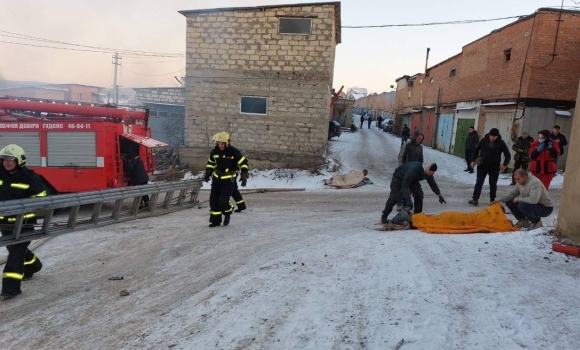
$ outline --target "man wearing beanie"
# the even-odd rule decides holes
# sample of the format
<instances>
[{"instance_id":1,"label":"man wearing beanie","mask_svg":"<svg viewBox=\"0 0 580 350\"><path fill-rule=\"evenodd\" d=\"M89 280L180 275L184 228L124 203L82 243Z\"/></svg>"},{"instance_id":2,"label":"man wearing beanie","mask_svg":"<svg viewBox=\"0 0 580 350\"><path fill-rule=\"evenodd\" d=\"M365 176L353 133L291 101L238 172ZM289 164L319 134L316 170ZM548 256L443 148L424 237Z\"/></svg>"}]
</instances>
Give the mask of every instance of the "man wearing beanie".
<instances>
[{"instance_id":1,"label":"man wearing beanie","mask_svg":"<svg viewBox=\"0 0 580 350\"><path fill-rule=\"evenodd\" d=\"M395 169L390 185L391 191L381 216L381 223L385 224L388 223L388 217L396 203L399 193L402 192L404 199L404 206L403 210L410 211L413 207L413 202L411 199L411 193L415 201L414 213L422 213L423 199L424 195L419 181L426 180L432 190L439 198L441 204L446 203L436 183L433 175L437 170L437 163L429 163L424 167L420 162L412 161L403 164Z\"/></svg>"},{"instance_id":2,"label":"man wearing beanie","mask_svg":"<svg viewBox=\"0 0 580 350\"><path fill-rule=\"evenodd\" d=\"M506 144L502 139L497 128L492 128L481 140L476 147L473 154L473 160L470 166L473 168L477 166L477 177L472 199L467 202L477 207L486 176L489 176L490 196L490 202L494 202L496 198L497 186L497 182L499 178L499 172L505 170L511 159L511 155ZM501 157L503 153L504 157L503 164Z\"/></svg>"}]
</instances>

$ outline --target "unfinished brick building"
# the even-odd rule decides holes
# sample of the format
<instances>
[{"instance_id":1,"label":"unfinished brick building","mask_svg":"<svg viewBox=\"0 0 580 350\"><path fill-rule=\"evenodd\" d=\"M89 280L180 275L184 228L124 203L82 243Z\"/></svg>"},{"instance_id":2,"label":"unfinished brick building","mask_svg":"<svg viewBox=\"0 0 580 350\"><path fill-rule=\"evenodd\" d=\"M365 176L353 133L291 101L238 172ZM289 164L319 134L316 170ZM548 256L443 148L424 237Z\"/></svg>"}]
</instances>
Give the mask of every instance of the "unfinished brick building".
<instances>
[{"instance_id":1,"label":"unfinished brick building","mask_svg":"<svg viewBox=\"0 0 580 350\"><path fill-rule=\"evenodd\" d=\"M580 11L560 10L548 8L541 8L533 14L505 26L463 47L461 53L427 69L425 73L397 78L396 113L395 130L399 131L402 124L408 124L411 129L421 129L425 134L425 144L459 156L463 156L465 136L468 126L474 125L481 136L492 127L499 128L503 139L511 143L512 137L524 130L535 136L540 129L551 129L554 124L560 124L563 133L569 135L580 73ZM564 167L566 156L559 158L559 165Z\"/></svg>"},{"instance_id":2,"label":"unfinished brick building","mask_svg":"<svg viewBox=\"0 0 580 350\"><path fill-rule=\"evenodd\" d=\"M187 19L187 53L185 143L194 157L205 161L211 142L211 136L220 131L229 131L235 146L243 150L254 166L262 168L277 167L307 167L322 164L322 156L327 143L328 121L331 116L330 107L336 44L340 43L340 2L180 11ZM190 157L189 161L199 163Z\"/></svg>"}]
</instances>

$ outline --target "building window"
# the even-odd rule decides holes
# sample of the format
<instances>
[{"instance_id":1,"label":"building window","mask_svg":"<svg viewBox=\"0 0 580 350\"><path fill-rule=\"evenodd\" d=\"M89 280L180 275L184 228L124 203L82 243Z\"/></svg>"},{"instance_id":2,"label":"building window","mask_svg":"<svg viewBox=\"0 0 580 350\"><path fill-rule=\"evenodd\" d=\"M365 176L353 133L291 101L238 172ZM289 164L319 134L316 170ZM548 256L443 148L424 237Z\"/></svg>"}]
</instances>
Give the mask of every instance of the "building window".
<instances>
[{"instance_id":1,"label":"building window","mask_svg":"<svg viewBox=\"0 0 580 350\"><path fill-rule=\"evenodd\" d=\"M267 97L245 96L241 96L240 101L240 113L246 114L250 114L267 115L268 99Z\"/></svg>"},{"instance_id":2,"label":"building window","mask_svg":"<svg viewBox=\"0 0 580 350\"><path fill-rule=\"evenodd\" d=\"M504 50L504 56L505 62L507 62L511 60L511 48L509 49Z\"/></svg>"},{"instance_id":3,"label":"building window","mask_svg":"<svg viewBox=\"0 0 580 350\"><path fill-rule=\"evenodd\" d=\"M450 77L454 77L456 74L456 69L454 68L450 70L449 78Z\"/></svg>"},{"instance_id":4,"label":"building window","mask_svg":"<svg viewBox=\"0 0 580 350\"><path fill-rule=\"evenodd\" d=\"M78 101L82 101L82 93L79 93L78 96Z\"/></svg>"},{"instance_id":5,"label":"building window","mask_svg":"<svg viewBox=\"0 0 580 350\"><path fill-rule=\"evenodd\" d=\"M309 35L311 34L312 20L311 18L279 18L279 27L278 34L288 34Z\"/></svg>"}]
</instances>

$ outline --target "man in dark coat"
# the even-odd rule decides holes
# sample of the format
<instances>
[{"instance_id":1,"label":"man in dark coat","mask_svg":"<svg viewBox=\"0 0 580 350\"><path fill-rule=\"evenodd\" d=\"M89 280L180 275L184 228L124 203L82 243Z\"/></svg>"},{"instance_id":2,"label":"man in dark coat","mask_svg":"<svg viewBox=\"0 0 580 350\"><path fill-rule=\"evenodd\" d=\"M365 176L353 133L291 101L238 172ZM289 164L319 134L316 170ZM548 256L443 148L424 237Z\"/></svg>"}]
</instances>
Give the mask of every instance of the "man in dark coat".
<instances>
[{"instance_id":1,"label":"man in dark coat","mask_svg":"<svg viewBox=\"0 0 580 350\"><path fill-rule=\"evenodd\" d=\"M424 134L421 133L420 130L414 132L413 136L409 142L405 143L400 152L398 158L399 165L401 165L408 162L415 161L422 163L424 162L423 153L423 149L422 142L424 138Z\"/></svg>"},{"instance_id":2,"label":"man in dark coat","mask_svg":"<svg viewBox=\"0 0 580 350\"><path fill-rule=\"evenodd\" d=\"M0 201L14 200L19 199L45 197L47 193L39 176L25 166L26 158L24 151L19 145L11 144L0 150ZM21 294L21 282L30 278L42 269L42 264L36 255L28 249L30 241L7 245L8 255L2 276L2 291L0 295L0 300L7 300ZM12 235L14 225L17 220L16 215L0 216L1 235ZM20 233L34 231L34 225L38 222L34 212L24 214L23 225Z\"/></svg>"},{"instance_id":3,"label":"man in dark coat","mask_svg":"<svg viewBox=\"0 0 580 350\"><path fill-rule=\"evenodd\" d=\"M481 140L474 151L473 155L474 161L470 164L473 169L477 164L477 178L472 198L468 203L477 206L485 179L489 175L490 197L490 203L495 201L497 189L497 182L499 178L499 172L505 170L511 159L511 155L506 144L502 139L497 128L492 128ZM503 164L500 160L503 153L504 159Z\"/></svg>"},{"instance_id":4,"label":"man in dark coat","mask_svg":"<svg viewBox=\"0 0 580 350\"><path fill-rule=\"evenodd\" d=\"M135 186L144 185L148 184L149 180L145 167L140 157L138 155L129 157L125 165L125 172L127 176L129 186ZM140 204L139 209L143 209L148 207L150 199L148 195L144 195Z\"/></svg>"},{"instance_id":5,"label":"man in dark coat","mask_svg":"<svg viewBox=\"0 0 580 350\"><path fill-rule=\"evenodd\" d=\"M396 168L391 181L390 186L391 191L381 216L381 223L388 223L388 217L396 203L400 192L403 193L405 204L403 210L410 211L413 207L413 202L411 199L411 193L415 201L414 213L422 213L424 195L419 181L426 180L432 190L439 198L441 204L446 203L437 185L433 176L437 169L436 163L431 163L424 167L422 163L418 162L408 162Z\"/></svg>"},{"instance_id":6,"label":"man in dark coat","mask_svg":"<svg viewBox=\"0 0 580 350\"><path fill-rule=\"evenodd\" d=\"M564 153L564 148L568 143L566 137L562 134L560 132L560 126L556 124L553 128L552 134L550 135L550 139L559 141L560 153L559 155L562 156Z\"/></svg>"},{"instance_id":7,"label":"man in dark coat","mask_svg":"<svg viewBox=\"0 0 580 350\"><path fill-rule=\"evenodd\" d=\"M477 132L473 126L469 126L469 131L466 137L465 144L465 159L467 164L467 168L464 171L471 173L475 172L474 171L471 165L472 161L473 153L479 142L479 136Z\"/></svg>"},{"instance_id":8,"label":"man in dark coat","mask_svg":"<svg viewBox=\"0 0 580 350\"><path fill-rule=\"evenodd\" d=\"M360 129L364 128L363 127L363 124L365 119L365 115L363 113L360 117Z\"/></svg>"},{"instance_id":9,"label":"man in dark coat","mask_svg":"<svg viewBox=\"0 0 580 350\"><path fill-rule=\"evenodd\" d=\"M529 152L531 147L531 143L535 140L529 136L528 132L524 131L516 140L512 146L512 150L515 151L514 160L514 169L512 175L512 181L510 185L516 185L514 174L517 169L523 169L527 171L531 158L530 160Z\"/></svg>"},{"instance_id":10,"label":"man in dark coat","mask_svg":"<svg viewBox=\"0 0 580 350\"><path fill-rule=\"evenodd\" d=\"M410 135L410 130L406 123L404 125L401 132L401 148L405 142L407 142L408 139Z\"/></svg>"},{"instance_id":11,"label":"man in dark coat","mask_svg":"<svg viewBox=\"0 0 580 350\"><path fill-rule=\"evenodd\" d=\"M377 125L378 129L382 129L382 125L383 117L381 116L380 115L377 119Z\"/></svg>"},{"instance_id":12,"label":"man in dark coat","mask_svg":"<svg viewBox=\"0 0 580 350\"><path fill-rule=\"evenodd\" d=\"M371 127L372 117L372 115L368 115L367 123L368 125L368 129L372 128Z\"/></svg>"}]
</instances>

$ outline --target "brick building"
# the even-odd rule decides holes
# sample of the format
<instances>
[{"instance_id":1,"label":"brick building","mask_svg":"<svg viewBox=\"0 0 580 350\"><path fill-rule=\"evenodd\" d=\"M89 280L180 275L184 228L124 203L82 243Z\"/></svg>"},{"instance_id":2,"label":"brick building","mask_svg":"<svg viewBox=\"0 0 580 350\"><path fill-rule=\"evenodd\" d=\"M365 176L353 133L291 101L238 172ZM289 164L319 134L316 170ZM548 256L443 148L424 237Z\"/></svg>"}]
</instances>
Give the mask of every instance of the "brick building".
<instances>
[{"instance_id":1,"label":"brick building","mask_svg":"<svg viewBox=\"0 0 580 350\"><path fill-rule=\"evenodd\" d=\"M393 115L396 92L392 91L390 92L384 92L380 94L374 93L370 95L360 98L355 101L354 107L355 113L360 114L366 113L367 114L371 114L375 119L379 116L388 119L392 119Z\"/></svg>"},{"instance_id":2,"label":"brick building","mask_svg":"<svg viewBox=\"0 0 580 350\"><path fill-rule=\"evenodd\" d=\"M525 130L534 136L540 129L551 129L554 124L560 124L563 133L569 135L571 128L571 116L574 111L578 80L580 76L580 11L576 11L541 8L534 13L499 29L463 47L462 52L430 68L424 73L401 77L396 81L397 85L395 132L399 130L402 124L408 124L411 129L421 129L425 134L425 144L459 156L464 156L464 140L468 126L474 125L481 136L494 127L499 128L503 139L511 146L512 138ZM566 156L560 158L559 165L564 167Z\"/></svg>"},{"instance_id":3,"label":"brick building","mask_svg":"<svg viewBox=\"0 0 580 350\"><path fill-rule=\"evenodd\" d=\"M0 89L0 96L9 96L31 98L58 100L81 102L86 102L90 103L95 102L101 102L99 99L99 94L104 89L100 87L78 84L44 84L42 85L26 86L20 87L4 88Z\"/></svg>"},{"instance_id":4,"label":"brick building","mask_svg":"<svg viewBox=\"0 0 580 350\"><path fill-rule=\"evenodd\" d=\"M231 134L233 144L244 151L245 155L252 160L252 166L265 167L306 167L322 164L324 151L327 143L328 121L331 117L330 108L336 45L340 43L340 2L319 3L180 11L187 19L186 59L187 67L185 105L186 110L185 143L191 150L193 157L205 161L213 133L225 130Z\"/></svg>"}]
</instances>

